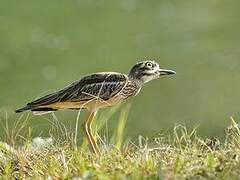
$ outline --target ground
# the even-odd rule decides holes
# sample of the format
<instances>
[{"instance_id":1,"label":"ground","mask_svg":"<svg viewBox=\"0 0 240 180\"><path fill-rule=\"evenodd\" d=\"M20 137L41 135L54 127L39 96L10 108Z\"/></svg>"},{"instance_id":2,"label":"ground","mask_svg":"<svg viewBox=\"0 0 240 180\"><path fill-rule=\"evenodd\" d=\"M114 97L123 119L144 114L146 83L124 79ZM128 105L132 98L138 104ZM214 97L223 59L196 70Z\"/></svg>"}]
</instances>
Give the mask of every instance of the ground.
<instances>
[{"instance_id":1,"label":"ground","mask_svg":"<svg viewBox=\"0 0 240 180\"><path fill-rule=\"evenodd\" d=\"M220 140L216 138L202 138L198 136L196 129L188 131L187 128L181 125L176 126L171 133L160 135L152 139L145 138L140 136L133 142L131 141L123 143L117 139L111 143L107 143L99 138L99 143L101 147L101 155L95 155L90 152L87 144L85 141L79 146L74 145L74 140L64 141L53 137L47 138L43 138L39 137L35 138L22 138L21 143L16 143L12 134L5 142L1 142L0 147L0 171L2 179L230 179L240 179L240 129L233 119L230 126L225 129L225 138Z\"/></svg>"}]
</instances>

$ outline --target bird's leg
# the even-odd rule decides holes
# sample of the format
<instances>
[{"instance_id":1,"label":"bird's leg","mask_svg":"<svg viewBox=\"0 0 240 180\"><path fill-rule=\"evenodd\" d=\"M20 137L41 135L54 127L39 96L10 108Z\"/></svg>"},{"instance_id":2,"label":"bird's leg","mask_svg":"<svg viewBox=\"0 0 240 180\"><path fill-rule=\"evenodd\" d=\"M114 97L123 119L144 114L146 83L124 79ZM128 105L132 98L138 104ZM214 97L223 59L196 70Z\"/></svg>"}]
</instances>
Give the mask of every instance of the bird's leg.
<instances>
[{"instance_id":1,"label":"bird's leg","mask_svg":"<svg viewBox=\"0 0 240 180\"><path fill-rule=\"evenodd\" d=\"M100 154L100 151L96 142L92 134L91 125L96 114L95 110L94 112L89 112L88 116L87 116L86 120L83 125L84 125L84 130L86 134L87 138L92 150L95 154Z\"/></svg>"},{"instance_id":2,"label":"bird's leg","mask_svg":"<svg viewBox=\"0 0 240 180\"><path fill-rule=\"evenodd\" d=\"M94 135L93 137L91 126L97 112L92 112L91 119L90 117L87 123L88 124L87 128L88 126L88 130L91 140L92 138L92 142L91 146L94 147L95 151L94 149L94 153L99 154L100 154L100 152L99 148L97 144L97 140L95 140Z\"/></svg>"}]
</instances>

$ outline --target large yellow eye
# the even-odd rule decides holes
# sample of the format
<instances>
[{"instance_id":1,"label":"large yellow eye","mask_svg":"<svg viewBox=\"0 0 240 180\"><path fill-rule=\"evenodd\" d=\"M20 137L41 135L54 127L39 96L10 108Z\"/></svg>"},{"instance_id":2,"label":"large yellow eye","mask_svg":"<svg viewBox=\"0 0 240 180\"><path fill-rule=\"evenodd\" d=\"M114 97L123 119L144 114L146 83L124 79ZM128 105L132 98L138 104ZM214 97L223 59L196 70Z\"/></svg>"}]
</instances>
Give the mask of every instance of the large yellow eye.
<instances>
[{"instance_id":1,"label":"large yellow eye","mask_svg":"<svg viewBox=\"0 0 240 180\"><path fill-rule=\"evenodd\" d=\"M153 66L151 62L147 62L146 65L147 67L152 68L152 66Z\"/></svg>"}]
</instances>

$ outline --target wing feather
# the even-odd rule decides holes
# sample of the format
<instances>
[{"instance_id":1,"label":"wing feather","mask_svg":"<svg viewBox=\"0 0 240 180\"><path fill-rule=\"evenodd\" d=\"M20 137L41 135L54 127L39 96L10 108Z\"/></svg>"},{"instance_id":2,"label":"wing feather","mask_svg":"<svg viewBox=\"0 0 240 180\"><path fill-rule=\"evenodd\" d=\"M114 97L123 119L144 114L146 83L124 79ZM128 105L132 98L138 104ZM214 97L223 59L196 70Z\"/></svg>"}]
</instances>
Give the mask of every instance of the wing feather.
<instances>
[{"instance_id":1,"label":"wing feather","mask_svg":"<svg viewBox=\"0 0 240 180\"><path fill-rule=\"evenodd\" d=\"M32 102L27 104L27 107L31 107L29 108L32 109L42 106L44 106L59 102L68 102L87 101L97 97L103 99L103 100L107 100L113 97L121 91L126 84L128 79L129 78L125 75L120 73L98 73L90 75L84 77L80 80L75 82L68 86L63 89L53 93L40 98Z\"/></svg>"}]
</instances>

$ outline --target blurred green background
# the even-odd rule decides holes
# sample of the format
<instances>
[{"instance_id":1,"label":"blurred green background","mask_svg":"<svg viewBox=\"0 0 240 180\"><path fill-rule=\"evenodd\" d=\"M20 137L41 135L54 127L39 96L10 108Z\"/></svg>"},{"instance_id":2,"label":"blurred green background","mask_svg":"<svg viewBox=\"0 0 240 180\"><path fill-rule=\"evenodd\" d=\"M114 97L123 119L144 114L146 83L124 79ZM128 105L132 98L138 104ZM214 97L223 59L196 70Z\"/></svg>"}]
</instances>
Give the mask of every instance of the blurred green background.
<instances>
[{"instance_id":1,"label":"blurred green background","mask_svg":"<svg viewBox=\"0 0 240 180\"><path fill-rule=\"evenodd\" d=\"M178 71L176 76L154 81L146 85L139 95L129 101L132 105L127 123L126 136L134 137L140 134L150 136L171 128L176 124L183 123L190 127L200 125L199 132L206 136L222 136L223 130L229 123L230 116L239 117L240 77L240 0L204 0L198 1L186 0L182 1L176 0L125 0L115 1L89 0L85 1L81 0L66 1L60 0L43 0L39 1L23 0L0 1L0 102L1 116L4 120L6 111L8 115L8 120L10 124L20 116L13 113L14 109L22 106L30 100L63 87L73 81L78 79L85 74L100 71L115 71L128 73L130 67L138 61L148 58L154 59L159 62L162 67ZM41 132L46 133L50 124L44 117L33 117L31 121L35 135ZM73 127L75 122L76 112L67 111L55 113L61 121ZM117 114L109 122L110 132L116 127Z\"/></svg>"}]
</instances>

